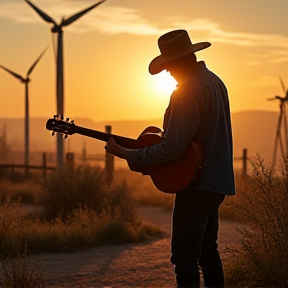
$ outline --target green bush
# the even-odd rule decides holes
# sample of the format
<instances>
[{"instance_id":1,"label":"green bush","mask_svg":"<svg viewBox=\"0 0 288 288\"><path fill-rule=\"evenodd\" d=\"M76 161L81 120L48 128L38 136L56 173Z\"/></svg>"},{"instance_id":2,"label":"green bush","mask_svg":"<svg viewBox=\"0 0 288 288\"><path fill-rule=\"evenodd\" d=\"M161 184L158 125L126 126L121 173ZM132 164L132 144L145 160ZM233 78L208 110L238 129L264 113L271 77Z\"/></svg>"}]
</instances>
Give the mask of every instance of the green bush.
<instances>
[{"instance_id":1,"label":"green bush","mask_svg":"<svg viewBox=\"0 0 288 288\"><path fill-rule=\"evenodd\" d=\"M252 163L252 170L250 175L246 178L238 192L239 196L238 201L234 203L236 216L243 222L243 228L239 229L241 237L237 246L228 249L229 255L229 259L225 266L227 285L235 288L237 283L241 287L253 287L269 285L273 285L276 287L287 287L288 271L288 180L286 167L271 170L273 169L260 158L258 156Z\"/></svg>"}]
</instances>

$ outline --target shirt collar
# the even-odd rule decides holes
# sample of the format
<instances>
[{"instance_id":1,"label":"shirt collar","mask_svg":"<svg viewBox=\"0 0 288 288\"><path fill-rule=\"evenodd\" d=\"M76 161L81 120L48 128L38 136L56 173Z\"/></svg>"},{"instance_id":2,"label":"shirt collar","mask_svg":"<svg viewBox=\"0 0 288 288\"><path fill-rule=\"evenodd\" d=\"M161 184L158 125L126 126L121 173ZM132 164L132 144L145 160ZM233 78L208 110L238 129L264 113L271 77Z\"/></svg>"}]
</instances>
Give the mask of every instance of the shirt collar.
<instances>
[{"instance_id":1,"label":"shirt collar","mask_svg":"<svg viewBox=\"0 0 288 288\"><path fill-rule=\"evenodd\" d=\"M204 61L198 61L200 62L196 62L195 65L192 66L182 78L183 79L179 80L179 83L181 83L185 81L188 76L197 70L204 68L206 68L206 65Z\"/></svg>"}]
</instances>

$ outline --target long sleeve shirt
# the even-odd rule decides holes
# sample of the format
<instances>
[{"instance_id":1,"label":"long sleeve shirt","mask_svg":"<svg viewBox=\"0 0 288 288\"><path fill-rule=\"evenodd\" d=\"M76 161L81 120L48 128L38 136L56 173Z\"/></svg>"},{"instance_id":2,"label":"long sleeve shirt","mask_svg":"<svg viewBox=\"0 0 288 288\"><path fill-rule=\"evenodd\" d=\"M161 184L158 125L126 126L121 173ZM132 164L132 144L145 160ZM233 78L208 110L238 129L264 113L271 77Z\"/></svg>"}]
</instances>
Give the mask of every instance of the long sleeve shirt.
<instances>
[{"instance_id":1,"label":"long sleeve shirt","mask_svg":"<svg viewBox=\"0 0 288 288\"><path fill-rule=\"evenodd\" d=\"M232 133L228 93L226 88L221 79L208 69L203 61L196 63L189 72L180 82L176 90L172 93L169 104L164 116L163 127L164 132L163 141L153 146L127 151L127 161L131 169L136 171L142 167L153 166L169 162L183 155L187 148L192 138L197 140L201 143L203 150L203 157L202 174L199 182L196 188L209 190L227 195L235 195L235 188L233 168L233 156Z\"/></svg>"}]
</instances>

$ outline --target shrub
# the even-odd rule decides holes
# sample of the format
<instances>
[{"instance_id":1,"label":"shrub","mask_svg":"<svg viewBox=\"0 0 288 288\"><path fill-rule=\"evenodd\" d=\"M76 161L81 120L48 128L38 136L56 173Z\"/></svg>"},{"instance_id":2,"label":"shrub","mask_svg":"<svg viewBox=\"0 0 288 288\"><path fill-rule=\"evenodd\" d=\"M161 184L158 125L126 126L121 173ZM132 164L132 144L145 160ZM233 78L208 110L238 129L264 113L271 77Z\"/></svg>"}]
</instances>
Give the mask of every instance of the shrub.
<instances>
[{"instance_id":1,"label":"shrub","mask_svg":"<svg viewBox=\"0 0 288 288\"><path fill-rule=\"evenodd\" d=\"M24 208L19 199L14 201L9 195L0 197L0 255L17 255L26 249L27 253L60 252L73 251L96 246L100 244L111 244L140 241L152 235L161 235L161 230L157 227L143 223L137 218L135 204L131 196L131 192L125 182L117 183L108 188L102 180L102 171L94 168L81 168L79 173L72 171L59 170L60 172L53 175L46 181L46 193L42 194L41 200L44 206L45 217L41 214L31 214ZM72 195L68 194L72 190ZM52 206L54 202L56 207Z\"/></svg>"},{"instance_id":2,"label":"shrub","mask_svg":"<svg viewBox=\"0 0 288 288\"><path fill-rule=\"evenodd\" d=\"M8 196L2 196L1 194L0 201L0 255L12 254L15 255L20 251L23 252L23 244L22 239L23 233L22 233L25 226L26 218L25 214L23 210L20 206L20 200L13 200Z\"/></svg>"},{"instance_id":3,"label":"shrub","mask_svg":"<svg viewBox=\"0 0 288 288\"><path fill-rule=\"evenodd\" d=\"M28 179L22 182L12 182L11 180L5 179L1 179L0 181L1 193L2 195L6 195L10 197L11 199L16 200L20 200L23 205L23 203L27 204L31 204L33 205L37 203L39 196L43 193L43 189L41 183L40 185L40 181L36 181L31 179Z\"/></svg>"},{"instance_id":4,"label":"shrub","mask_svg":"<svg viewBox=\"0 0 288 288\"><path fill-rule=\"evenodd\" d=\"M45 275L43 263L42 259L33 259L29 258L25 252L16 256L10 257L1 257L0 268L0 276L1 274L0 281L1 287L6 288L39 288L44 287L45 279Z\"/></svg>"},{"instance_id":5,"label":"shrub","mask_svg":"<svg viewBox=\"0 0 288 288\"><path fill-rule=\"evenodd\" d=\"M119 209L115 209L113 213L105 212L98 214L90 208L85 207L76 209L64 219L60 216L51 221L44 221L28 214L21 207L17 201L11 201L8 197L3 200L0 206L0 256L3 258L13 258L17 259L18 255L52 252L71 252L104 244L116 244L141 241L146 239L151 236L162 235L161 229L155 226L143 223L135 217L128 216Z\"/></svg>"},{"instance_id":6,"label":"shrub","mask_svg":"<svg viewBox=\"0 0 288 288\"><path fill-rule=\"evenodd\" d=\"M107 206L106 200L111 192L106 185L104 171L100 167L80 166L74 169L64 168L59 168L52 172L44 183L45 192L40 199L40 204L43 208L43 214L46 220L56 219L60 214L65 219L67 215L71 214L73 210L83 207L87 207L92 209L99 213L101 213Z\"/></svg>"},{"instance_id":7,"label":"shrub","mask_svg":"<svg viewBox=\"0 0 288 288\"><path fill-rule=\"evenodd\" d=\"M286 287L288 275L288 185L287 169L284 167L272 170L259 156L252 163L252 168L251 175L248 176L239 190L239 197L238 201L235 205L236 216L245 224L243 228L239 229L241 237L237 246L228 248L229 256L226 269L226 275L227 284L233 287L239 284L243 287L250 284L249 287L265 285L274 285L277 287Z\"/></svg>"}]
</instances>

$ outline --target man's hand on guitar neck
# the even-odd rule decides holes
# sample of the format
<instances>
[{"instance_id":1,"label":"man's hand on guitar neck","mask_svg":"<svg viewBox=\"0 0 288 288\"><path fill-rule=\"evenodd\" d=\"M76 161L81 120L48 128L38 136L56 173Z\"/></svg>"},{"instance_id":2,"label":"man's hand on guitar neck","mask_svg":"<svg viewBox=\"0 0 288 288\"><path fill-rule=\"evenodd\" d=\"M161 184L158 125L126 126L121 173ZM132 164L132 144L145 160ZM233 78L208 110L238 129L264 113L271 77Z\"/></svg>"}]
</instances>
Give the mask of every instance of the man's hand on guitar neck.
<instances>
[{"instance_id":1,"label":"man's hand on guitar neck","mask_svg":"<svg viewBox=\"0 0 288 288\"><path fill-rule=\"evenodd\" d=\"M106 145L105 146L106 151L120 158L125 159L126 159L126 149L117 144L113 138L109 138L109 139Z\"/></svg>"},{"instance_id":2,"label":"man's hand on guitar neck","mask_svg":"<svg viewBox=\"0 0 288 288\"><path fill-rule=\"evenodd\" d=\"M106 145L105 146L106 151L118 157L126 160L130 170L133 171L137 172L141 172L139 167L128 162L127 157L127 153L125 152L129 150L117 144L113 138L109 138L109 139Z\"/></svg>"}]
</instances>

